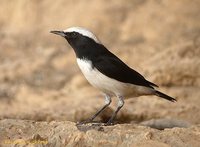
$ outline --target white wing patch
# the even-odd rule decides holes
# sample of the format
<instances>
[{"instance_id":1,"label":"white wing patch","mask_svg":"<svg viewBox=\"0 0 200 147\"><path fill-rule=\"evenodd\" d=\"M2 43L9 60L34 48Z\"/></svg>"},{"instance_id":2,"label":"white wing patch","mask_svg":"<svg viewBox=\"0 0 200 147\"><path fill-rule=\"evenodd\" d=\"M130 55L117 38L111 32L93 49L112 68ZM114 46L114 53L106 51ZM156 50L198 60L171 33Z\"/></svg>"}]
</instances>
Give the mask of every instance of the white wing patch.
<instances>
[{"instance_id":1,"label":"white wing patch","mask_svg":"<svg viewBox=\"0 0 200 147\"><path fill-rule=\"evenodd\" d=\"M91 32L85 28L79 27L71 27L63 31L66 32L77 32L83 35L84 36L88 37L92 39L97 43L100 43L99 39Z\"/></svg>"}]
</instances>

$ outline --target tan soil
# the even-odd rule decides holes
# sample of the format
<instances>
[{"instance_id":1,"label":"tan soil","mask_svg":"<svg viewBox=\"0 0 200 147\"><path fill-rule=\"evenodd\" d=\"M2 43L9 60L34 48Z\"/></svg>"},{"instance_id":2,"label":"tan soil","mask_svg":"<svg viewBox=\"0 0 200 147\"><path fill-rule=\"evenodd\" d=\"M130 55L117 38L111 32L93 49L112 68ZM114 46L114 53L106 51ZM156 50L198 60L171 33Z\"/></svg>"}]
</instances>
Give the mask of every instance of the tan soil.
<instances>
[{"instance_id":1,"label":"tan soil","mask_svg":"<svg viewBox=\"0 0 200 147\"><path fill-rule=\"evenodd\" d=\"M147 147L190 146L198 147L200 143L200 128L199 124L200 114L200 0L167 1L161 0L130 0L126 2L122 0L100 1L62 0L34 1L18 0L12 1L2 0L0 6L0 103L0 146L8 146L5 141L12 141L19 140L18 146L20 141L46 140L49 144L43 146L136 146ZM74 122L85 120L93 114L104 104L104 100L100 92L89 85L78 69L74 53L63 39L49 33L50 30L59 29L65 29L71 26L83 26L92 30L107 47L129 65L141 73L149 80L159 85L159 90L177 98L178 102L174 103L152 96L147 96L126 100L125 105L117 117L118 124L114 126L91 126L91 124L77 127ZM116 99L113 97L113 103L97 120L105 122L116 108Z\"/></svg>"}]
</instances>

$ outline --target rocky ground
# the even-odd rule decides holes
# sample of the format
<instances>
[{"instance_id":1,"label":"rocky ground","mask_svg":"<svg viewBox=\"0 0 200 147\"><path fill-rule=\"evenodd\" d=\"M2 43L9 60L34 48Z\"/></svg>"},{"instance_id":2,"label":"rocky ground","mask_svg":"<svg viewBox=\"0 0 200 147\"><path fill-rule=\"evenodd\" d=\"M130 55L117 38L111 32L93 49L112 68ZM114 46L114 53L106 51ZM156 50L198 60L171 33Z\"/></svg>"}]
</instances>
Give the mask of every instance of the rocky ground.
<instances>
[{"instance_id":1,"label":"rocky ground","mask_svg":"<svg viewBox=\"0 0 200 147\"><path fill-rule=\"evenodd\" d=\"M199 123L200 117L200 15L200 4L198 0L169 1L159 0L144 0L140 1L134 0L125 2L121 0L117 1L92 1L88 3L79 0L37 1L16 0L11 2L6 0L2 0L0 7L0 92L0 146L67 146L118 146L165 147L169 146L182 147L198 147L200 143L200 127ZM64 29L71 26L83 26L91 29L109 49L129 65L141 73L149 80L159 85L160 90L178 99L175 104L153 96L145 96L126 100L125 105L119 114L116 121L117 125L111 126L105 126L98 124L76 125L75 122L84 120L93 114L105 103L101 93L89 85L78 69L74 53L63 39L50 34L49 30ZM117 100L113 97L113 104L96 120L106 122L116 107Z\"/></svg>"}]
</instances>

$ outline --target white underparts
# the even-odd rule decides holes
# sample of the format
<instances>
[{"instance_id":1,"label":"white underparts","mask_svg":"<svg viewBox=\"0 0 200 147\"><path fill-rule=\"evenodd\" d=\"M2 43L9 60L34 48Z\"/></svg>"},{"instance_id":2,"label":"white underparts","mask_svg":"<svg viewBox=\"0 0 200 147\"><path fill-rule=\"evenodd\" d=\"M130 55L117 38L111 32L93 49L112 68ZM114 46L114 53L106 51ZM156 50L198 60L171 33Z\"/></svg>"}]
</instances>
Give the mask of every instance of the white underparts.
<instances>
[{"instance_id":1,"label":"white underparts","mask_svg":"<svg viewBox=\"0 0 200 147\"><path fill-rule=\"evenodd\" d=\"M121 96L126 98L130 97L134 97L142 95L148 95L153 94L154 90L150 88L142 86L134 85L135 84L124 83L108 77L104 75L94 67L93 69L91 61L84 59L78 59L77 57L77 62L82 72L89 83L103 92L109 95Z\"/></svg>"}]
</instances>

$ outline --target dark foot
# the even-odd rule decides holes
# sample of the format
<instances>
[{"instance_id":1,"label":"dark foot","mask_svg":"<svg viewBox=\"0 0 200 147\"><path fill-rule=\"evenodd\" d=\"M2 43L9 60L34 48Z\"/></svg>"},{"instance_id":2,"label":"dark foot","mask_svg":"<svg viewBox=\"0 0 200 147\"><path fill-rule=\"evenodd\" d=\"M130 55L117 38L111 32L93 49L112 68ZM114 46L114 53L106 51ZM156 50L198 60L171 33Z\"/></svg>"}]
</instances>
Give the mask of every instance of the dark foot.
<instances>
[{"instance_id":1,"label":"dark foot","mask_svg":"<svg viewBox=\"0 0 200 147\"><path fill-rule=\"evenodd\" d=\"M113 122L114 121L110 119L107 123L103 124L106 126L111 126L116 124Z\"/></svg>"}]
</instances>

